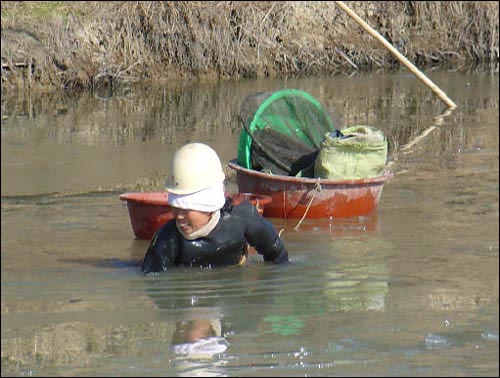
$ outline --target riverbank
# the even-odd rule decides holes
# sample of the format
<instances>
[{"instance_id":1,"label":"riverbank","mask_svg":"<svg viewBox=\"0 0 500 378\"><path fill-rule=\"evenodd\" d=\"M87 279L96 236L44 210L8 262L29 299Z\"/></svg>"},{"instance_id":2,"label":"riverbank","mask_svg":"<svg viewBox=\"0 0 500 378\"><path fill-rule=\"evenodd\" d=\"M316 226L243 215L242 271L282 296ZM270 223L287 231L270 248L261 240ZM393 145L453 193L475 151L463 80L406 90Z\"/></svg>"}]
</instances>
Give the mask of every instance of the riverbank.
<instances>
[{"instance_id":1,"label":"riverbank","mask_svg":"<svg viewBox=\"0 0 500 378\"><path fill-rule=\"evenodd\" d=\"M400 63L388 50L358 25L333 2L76 2L2 2L2 93L20 90L38 91L43 90L111 88L125 84L175 83L194 80L209 81L237 78L280 77L359 71L377 68L386 69L398 68ZM454 67L474 63L499 63L499 37L498 2L460 1L438 2L368 2L346 2L357 14L390 42L405 56L420 67L431 65L449 65Z\"/></svg>"}]
</instances>

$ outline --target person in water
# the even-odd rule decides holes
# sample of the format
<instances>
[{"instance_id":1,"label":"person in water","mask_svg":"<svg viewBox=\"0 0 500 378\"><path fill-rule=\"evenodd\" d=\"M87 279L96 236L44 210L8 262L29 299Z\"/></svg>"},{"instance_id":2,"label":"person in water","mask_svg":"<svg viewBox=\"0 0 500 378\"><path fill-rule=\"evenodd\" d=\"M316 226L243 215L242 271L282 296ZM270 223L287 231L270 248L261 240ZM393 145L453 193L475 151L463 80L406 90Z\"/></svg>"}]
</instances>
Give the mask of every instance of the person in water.
<instances>
[{"instance_id":1,"label":"person in water","mask_svg":"<svg viewBox=\"0 0 500 378\"><path fill-rule=\"evenodd\" d=\"M230 197L225 197L224 181L225 177L220 159L215 151L204 143L191 143L182 147L175 153L166 182L167 200L173 211L174 218L158 229L152 238L142 263L143 274L161 272L176 266L214 267L243 264L246 260L249 245L255 248L265 261L277 264L288 262L288 253L279 235L271 222L260 215L257 208L247 201L235 206Z\"/></svg>"}]
</instances>

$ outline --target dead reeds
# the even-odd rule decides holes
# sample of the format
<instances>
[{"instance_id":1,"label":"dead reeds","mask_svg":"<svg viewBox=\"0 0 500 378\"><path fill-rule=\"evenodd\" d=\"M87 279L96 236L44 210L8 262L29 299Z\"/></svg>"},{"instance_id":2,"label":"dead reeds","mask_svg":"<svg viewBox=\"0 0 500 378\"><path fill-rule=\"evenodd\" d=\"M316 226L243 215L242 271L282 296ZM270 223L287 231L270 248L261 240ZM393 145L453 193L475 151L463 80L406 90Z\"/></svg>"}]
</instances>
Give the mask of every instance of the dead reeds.
<instances>
[{"instance_id":1,"label":"dead reeds","mask_svg":"<svg viewBox=\"0 0 500 378\"><path fill-rule=\"evenodd\" d=\"M331 2L209 2L193 1L161 2L110 2L40 2L2 2L2 89L41 86L55 88L91 88L132 83L170 82L184 78L212 79L311 75L379 68L397 68L400 64L387 50L351 20ZM498 3L473 1L423 2L345 2L410 60L421 66L433 64L460 64L474 62L498 62Z\"/></svg>"}]
</instances>

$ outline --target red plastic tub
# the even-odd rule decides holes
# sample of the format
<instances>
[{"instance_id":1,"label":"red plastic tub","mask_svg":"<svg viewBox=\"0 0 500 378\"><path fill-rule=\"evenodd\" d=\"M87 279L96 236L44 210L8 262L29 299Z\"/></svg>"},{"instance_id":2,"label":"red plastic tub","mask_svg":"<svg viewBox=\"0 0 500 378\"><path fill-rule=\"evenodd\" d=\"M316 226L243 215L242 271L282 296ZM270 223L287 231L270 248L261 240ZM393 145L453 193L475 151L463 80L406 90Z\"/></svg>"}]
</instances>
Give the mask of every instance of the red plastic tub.
<instances>
[{"instance_id":1,"label":"red plastic tub","mask_svg":"<svg viewBox=\"0 0 500 378\"><path fill-rule=\"evenodd\" d=\"M244 168L238 164L236 158L228 163L229 167L237 172L237 182L239 191L271 196L273 202L264 209L263 216L274 218L323 218L343 218L365 216L373 212L378 206L384 184L393 177L393 173L386 170L382 176L364 179L340 180L294 177L269 174Z\"/></svg>"},{"instance_id":2,"label":"red plastic tub","mask_svg":"<svg viewBox=\"0 0 500 378\"><path fill-rule=\"evenodd\" d=\"M120 200L126 201L132 228L136 238L149 240L158 229L168 221L174 217L170 207L167 202L168 193L164 192L133 192L123 194L119 196ZM269 204L272 200L270 196L247 193L237 193L235 194L228 194L233 200L236 205L247 200L257 207L258 211L262 214L265 206Z\"/></svg>"}]
</instances>

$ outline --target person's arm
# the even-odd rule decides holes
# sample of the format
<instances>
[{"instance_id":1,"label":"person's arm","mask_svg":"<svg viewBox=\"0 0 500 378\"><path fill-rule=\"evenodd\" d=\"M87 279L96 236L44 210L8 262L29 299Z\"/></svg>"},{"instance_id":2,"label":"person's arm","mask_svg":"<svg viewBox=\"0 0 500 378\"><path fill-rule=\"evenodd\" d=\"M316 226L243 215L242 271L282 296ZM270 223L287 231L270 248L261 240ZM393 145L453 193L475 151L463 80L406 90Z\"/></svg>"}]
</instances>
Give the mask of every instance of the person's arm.
<instances>
[{"instance_id":1,"label":"person's arm","mask_svg":"<svg viewBox=\"0 0 500 378\"><path fill-rule=\"evenodd\" d=\"M288 262L288 253L283 242L273 224L258 213L257 209L251 205L252 209L248 214L247 223L247 229L246 238L250 245L256 249L259 254L263 255L264 261L272 262L278 264Z\"/></svg>"},{"instance_id":2,"label":"person's arm","mask_svg":"<svg viewBox=\"0 0 500 378\"><path fill-rule=\"evenodd\" d=\"M165 271L174 266L178 251L178 244L175 226L175 222L169 222L157 231L153 237L148 248L142 264L142 273L146 274Z\"/></svg>"}]
</instances>

